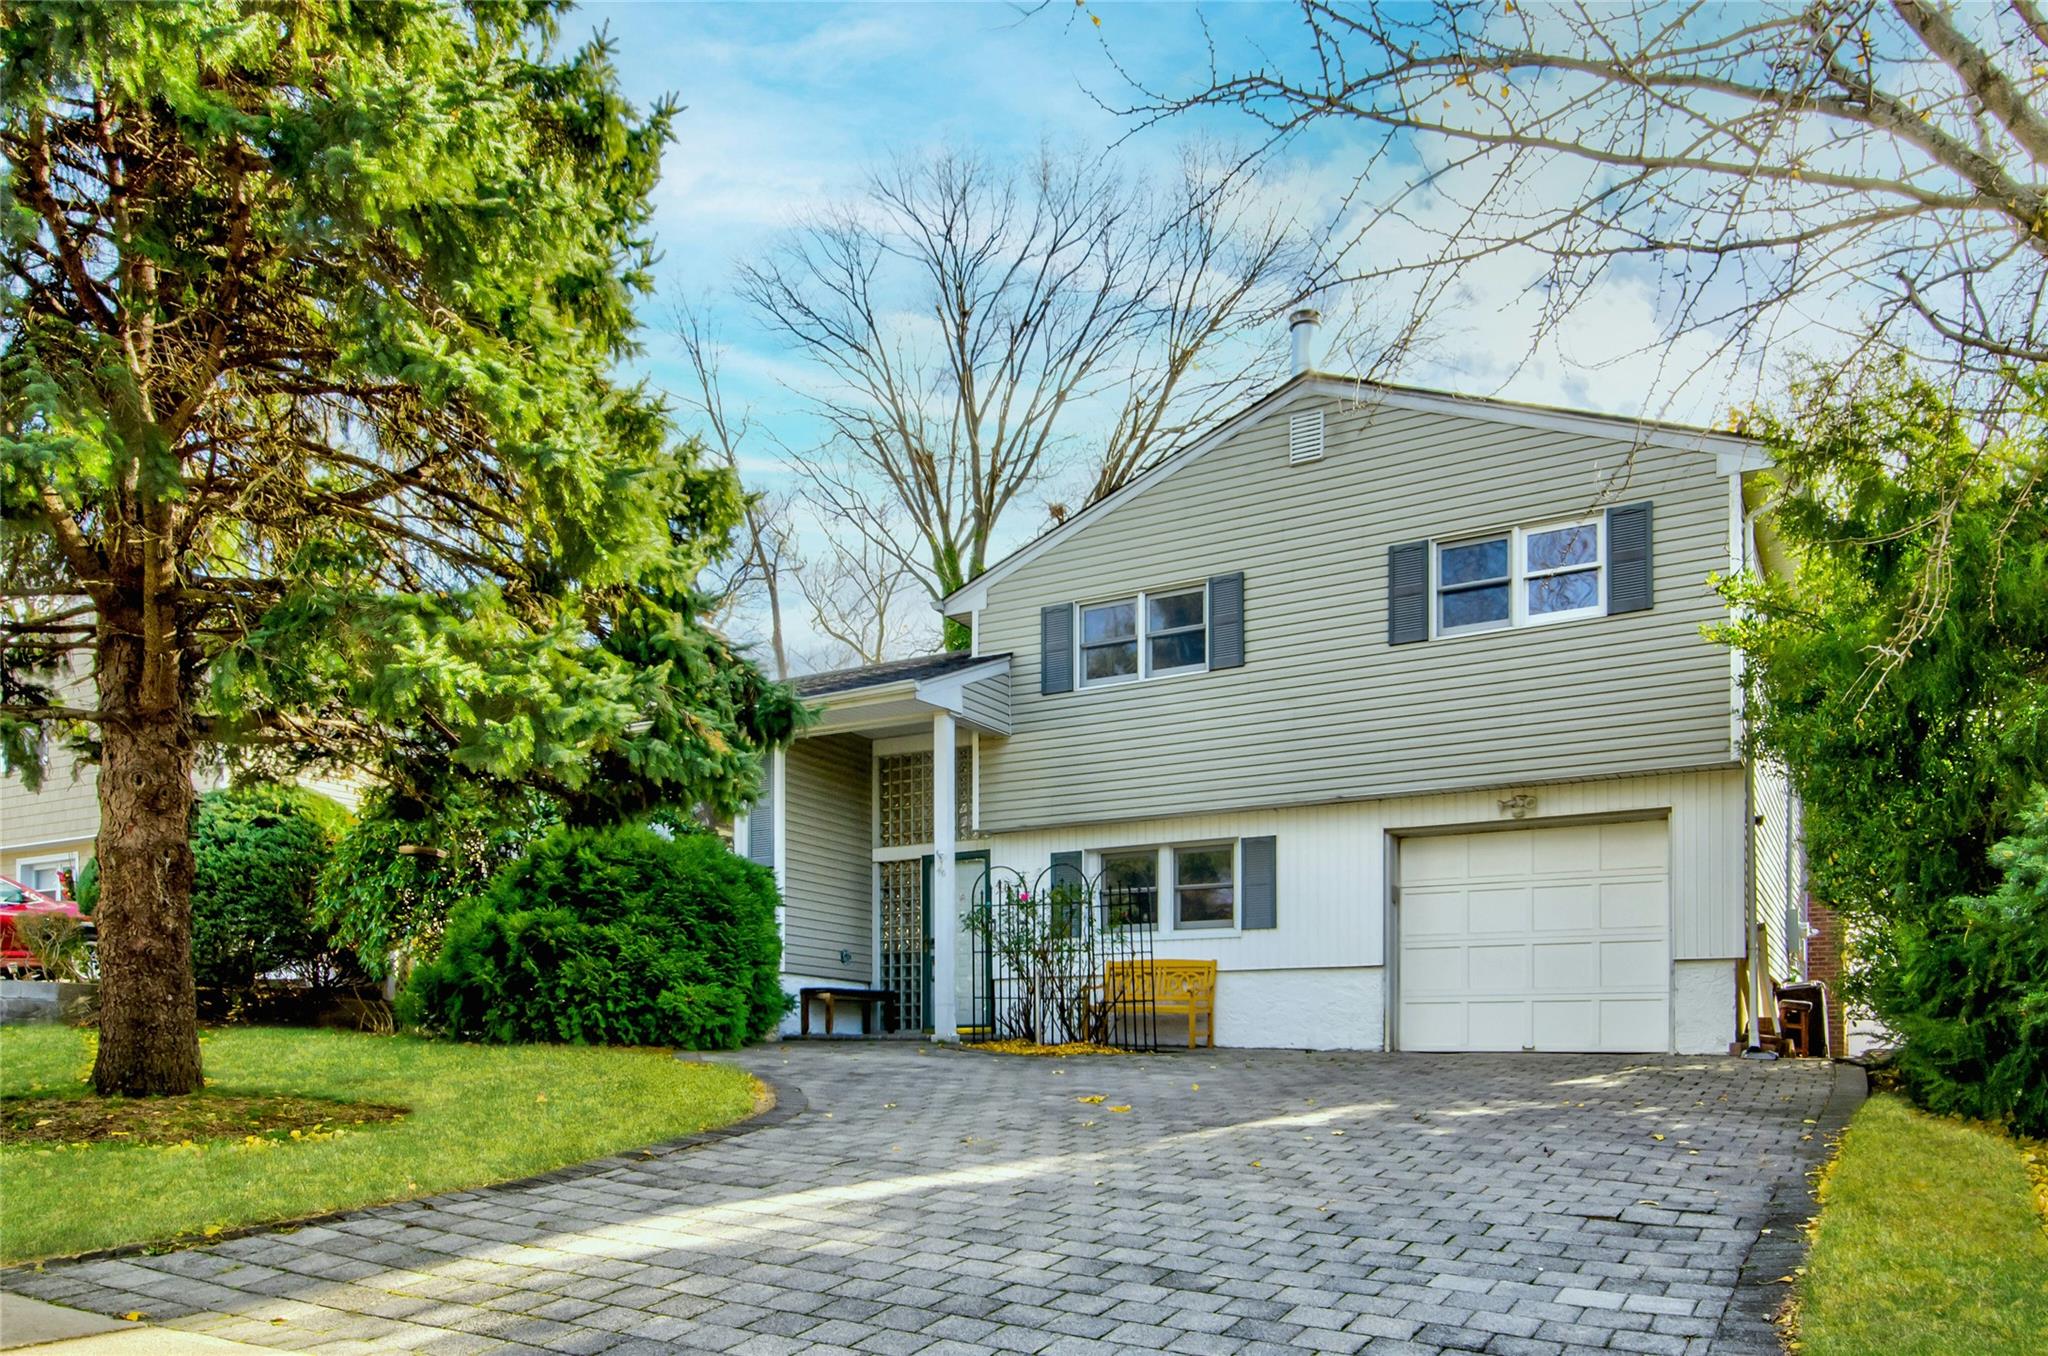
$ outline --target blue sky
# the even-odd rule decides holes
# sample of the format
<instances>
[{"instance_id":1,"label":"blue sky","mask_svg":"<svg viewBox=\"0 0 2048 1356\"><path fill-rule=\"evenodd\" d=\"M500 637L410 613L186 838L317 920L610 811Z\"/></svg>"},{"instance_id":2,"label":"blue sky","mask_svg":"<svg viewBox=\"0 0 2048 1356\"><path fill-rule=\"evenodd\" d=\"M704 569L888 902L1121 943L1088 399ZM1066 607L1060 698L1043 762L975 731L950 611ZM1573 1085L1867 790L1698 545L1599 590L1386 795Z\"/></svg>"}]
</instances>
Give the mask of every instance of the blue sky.
<instances>
[{"instance_id":1,"label":"blue sky","mask_svg":"<svg viewBox=\"0 0 2048 1356\"><path fill-rule=\"evenodd\" d=\"M685 104L657 193L658 295L643 307L646 376L671 393L688 389L689 378L669 329L675 304L687 300L708 317L720 340L726 401L754 422L741 467L754 488L787 487L792 478L776 443L800 447L813 432L792 387L803 373L732 296L733 265L766 249L805 210L850 194L865 169L904 152L947 142L993 155L1030 152L1045 140L1115 156L1134 173L1170 166L1182 141L1196 135L1243 143L1258 130L1242 116L1218 111L1147 129L1099 104L1135 98L1114 64L1119 60L1156 89L1196 89L1206 83L1212 38L1225 68L1252 65L1266 52L1289 64L1302 47L1299 12L1292 4L1095 3L1085 10L1054 0L1033 14L1010 4L591 3L568 16L562 40L576 44L602 27L611 33L626 94L642 107L669 93ZM1616 281L1532 360L1526 341L1539 260L1497 260L1466 271L1434 348L1399 377L1421 384L1634 414L1714 421L1728 386L1698 381L1680 400L1652 390L1664 376L1641 351L1658 349L1657 299L1651 286ZM1321 125L1274 157L1271 183L1308 224L1325 222L1364 160L1350 130ZM1022 540L1043 526L1043 512L1012 512L1004 536Z\"/></svg>"},{"instance_id":2,"label":"blue sky","mask_svg":"<svg viewBox=\"0 0 2048 1356\"><path fill-rule=\"evenodd\" d=\"M655 380L674 389L687 381L674 345L662 332L674 301L685 298L710 312L727 345L728 398L746 401L768 422L786 401L776 378L780 357L729 295L734 263L764 248L806 207L848 193L864 168L900 152L938 143L965 144L992 154L1029 153L1044 139L1093 150L1130 137L1115 153L1135 166L1167 163L1181 140L1199 130L1237 139L1244 128L1221 114L1145 131L1097 103L1130 96L1104 44L1164 85L1192 85L1208 69L1204 21L1226 41L1258 43L1283 39L1295 30L1295 10L1287 4L1098 4L1087 13L1061 2L1032 14L1009 4L587 3L571 14L563 35L568 43L608 29L626 93L643 107L668 92L685 104L657 193L660 295L642 312L648 323L646 369Z\"/></svg>"}]
</instances>

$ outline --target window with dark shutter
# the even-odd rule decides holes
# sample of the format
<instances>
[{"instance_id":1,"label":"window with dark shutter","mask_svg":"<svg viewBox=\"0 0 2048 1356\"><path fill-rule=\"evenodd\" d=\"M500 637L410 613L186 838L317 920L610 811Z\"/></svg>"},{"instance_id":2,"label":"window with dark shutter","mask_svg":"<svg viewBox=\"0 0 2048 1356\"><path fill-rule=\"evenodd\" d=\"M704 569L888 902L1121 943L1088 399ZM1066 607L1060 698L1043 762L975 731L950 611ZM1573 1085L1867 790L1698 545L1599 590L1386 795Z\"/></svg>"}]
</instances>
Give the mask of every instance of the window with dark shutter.
<instances>
[{"instance_id":1,"label":"window with dark shutter","mask_svg":"<svg viewBox=\"0 0 2048 1356\"><path fill-rule=\"evenodd\" d=\"M1041 619L1041 695L1071 692L1074 681L1073 644L1073 608L1070 603L1044 607Z\"/></svg>"},{"instance_id":2,"label":"window with dark shutter","mask_svg":"<svg viewBox=\"0 0 2048 1356\"><path fill-rule=\"evenodd\" d=\"M1612 506L1607 513L1608 582L1607 611L1610 615L1651 609L1654 604L1652 541L1652 502Z\"/></svg>"},{"instance_id":3,"label":"window with dark shutter","mask_svg":"<svg viewBox=\"0 0 2048 1356\"><path fill-rule=\"evenodd\" d=\"M1212 670L1240 667L1244 664L1244 577L1242 572L1211 577L1208 585L1210 614L1209 623L1210 656L1208 665Z\"/></svg>"},{"instance_id":4,"label":"window with dark shutter","mask_svg":"<svg viewBox=\"0 0 2048 1356\"><path fill-rule=\"evenodd\" d=\"M773 870L775 856L774 827L775 819L774 796L774 753L765 756L762 771L762 788L760 796L748 812L747 858Z\"/></svg>"},{"instance_id":5,"label":"window with dark shutter","mask_svg":"<svg viewBox=\"0 0 2048 1356\"><path fill-rule=\"evenodd\" d=\"M1243 838L1240 849L1242 879L1241 896L1241 926L1245 931L1277 928L1277 878L1276 839L1271 836Z\"/></svg>"},{"instance_id":6,"label":"window with dark shutter","mask_svg":"<svg viewBox=\"0 0 2048 1356\"><path fill-rule=\"evenodd\" d=\"M1388 565L1388 644L1396 645L1427 641L1429 636L1429 542L1423 541L1396 545L1389 548Z\"/></svg>"}]
</instances>

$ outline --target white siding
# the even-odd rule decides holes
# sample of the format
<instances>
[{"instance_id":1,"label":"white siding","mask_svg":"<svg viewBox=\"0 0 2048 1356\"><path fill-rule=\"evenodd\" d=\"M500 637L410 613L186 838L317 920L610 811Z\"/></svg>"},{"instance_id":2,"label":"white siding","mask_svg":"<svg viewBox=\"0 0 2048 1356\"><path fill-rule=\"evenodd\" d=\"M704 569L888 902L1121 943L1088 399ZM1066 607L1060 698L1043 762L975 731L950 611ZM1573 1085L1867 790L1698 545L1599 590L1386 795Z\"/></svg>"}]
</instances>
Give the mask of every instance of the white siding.
<instances>
[{"instance_id":1,"label":"white siding","mask_svg":"<svg viewBox=\"0 0 2048 1356\"><path fill-rule=\"evenodd\" d=\"M870 786L872 744L859 736L841 735L799 739L784 758L784 970L837 982L868 982L873 967Z\"/></svg>"},{"instance_id":2,"label":"white siding","mask_svg":"<svg viewBox=\"0 0 2048 1356\"><path fill-rule=\"evenodd\" d=\"M997 831L1088 821L1344 800L1523 782L1732 766L1730 661L1699 632L1724 614L1706 579L1727 566L1729 491L1711 456L1456 416L1326 401L1329 455L1309 466L1287 466L1285 417L1269 417L1079 530L990 587L979 650L1013 653L1013 738L983 743L982 824ZM1589 515L1606 502L1654 501L1656 608L1643 613L1387 646L1386 558L1389 545ZM1187 582L1238 569L1245 573L1245 667L1043 697L1039 692L1040 608Z\"/></svg>"},{"instance_id":3,"label":"white siding","mask_svg":"<svg viewBox=\"0 0 2048 1356\"><path fill-rule=\"evenodd\" d=\"M1767 971L1771 979L1784 982L1803 969L1803 942L1797 884L1793 877L1797 840L1796 805L1789 782L1777 765L1761 760L1753 765L1754 865L1755 916L1764 930Z\"/></svg>"},{"instance_id":4,"label":"white siding","mask_svg":"<svg viewBox=\"0 0 2048 1356\"><path fill-rule=\"evenodd\" d=\"M1742 861L1743 774L1739 768L1449 793L1371 801L1089 823L994 835L989 844L999 880L1005 868L1032 880L1049 865L1052 853L1272 834L1277 846L1278 926L1268 931L1158 934L1154 953L1163 958L1216 959L1224 971L1376 966L1384 964L1390 839L1410 830L1471 826L1533 827L1562 819L1608 816L1669 816L1674 956L1678 961L1741 956L1745 882ZM1534 809L1520 822L1501 811L1500 802L1519 790L1535 795Z\"/></svg>"}]
</instances>

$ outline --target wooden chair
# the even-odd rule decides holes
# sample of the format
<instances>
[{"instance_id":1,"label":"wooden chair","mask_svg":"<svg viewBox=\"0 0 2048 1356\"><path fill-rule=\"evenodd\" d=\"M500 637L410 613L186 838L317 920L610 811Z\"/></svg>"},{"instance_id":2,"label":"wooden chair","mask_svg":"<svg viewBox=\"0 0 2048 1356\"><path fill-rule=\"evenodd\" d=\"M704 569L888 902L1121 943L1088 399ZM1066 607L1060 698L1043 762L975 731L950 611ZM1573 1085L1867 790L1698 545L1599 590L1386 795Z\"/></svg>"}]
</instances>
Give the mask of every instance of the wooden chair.
<instances>
[{"instance_id":1,"label":"wooden chair","mask_svg":"<svg viewBox=\"0 0 2048 1356\"><path fill-rule=\"evenodd\" d=\"M1207 1028L1202 1044L1213 1049L1215 997L1217 964L1214 960L1154 960L1146 961L1113 961L1106 964L1103 989L1105 1009L1112 1017L1118 1008L1150 1006L1155 1014L1186 1016L1189 1049L1196 1047L1199 1018L1207 1018Z\"/></svg>"}]
</instances>

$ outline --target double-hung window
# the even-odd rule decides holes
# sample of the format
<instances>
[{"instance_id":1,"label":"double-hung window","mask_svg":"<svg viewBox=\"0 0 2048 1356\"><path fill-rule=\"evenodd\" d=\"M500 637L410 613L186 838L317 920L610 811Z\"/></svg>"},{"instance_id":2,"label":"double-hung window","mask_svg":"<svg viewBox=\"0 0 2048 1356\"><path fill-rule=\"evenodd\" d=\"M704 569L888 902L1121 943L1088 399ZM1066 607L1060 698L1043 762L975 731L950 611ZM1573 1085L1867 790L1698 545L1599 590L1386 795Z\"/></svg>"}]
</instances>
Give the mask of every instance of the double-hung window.
<instances>
[{"instance_id":1,"label":"double-hung window","mask_svg":"<svg viewBox=\"0 0 2048 1356\"><path fill-rule=\"evenodd\" d=\"M1085 686L1204 670L1208 664L1208 603L1206 587L1197 587L1141 593L1131 597L1080 605L1080 682Z\"/></svg>"},{"instance_id":2,"label":"double-hung window","mask_svg":"<svg viewBox=\"0 0 2048 1356\"><path fill-rule=\"evenodd\" d=\"M1435 553L1435 631L1440 635L1559 621L1600 614L1604 610L1602 528L1598 519L1533 528L1517 528L1483 537L1439 543Z\"/></svg>"},{"instance_id":3,"label":"double-hung window","mask_svg":"<svg viewBox=\"0 0 2048 1356\"><path fill-rule=\"evenodd\" d=\"M1099 889L1105 922L1108 926L1140 926L1156 928L1159 920L1158 907L1159 850L1149 849L1106 851L1102 854Z\"/></svg>"},{"instance_id":4,"label":"double-hung window","mask_svg":"<svg viewBox=\"0 0 2048 1356\"><path fill-rule=\"evenodd\" d=\"M1173 852L1175 891L1175 930L1229 928L1235 924L1234 859L1235 843L1225 842L1174 848Z\"/></svg>"},{"instance_id":5,"label":"double-hung window","mask_svg":"<svg viewBox=\"0 0 2048 1356\"><path fill-rule=\"evenodd\" d=\"M1168 932L1228 930L1238 926L1237 870L1237 840L1216 842L1104 849L1098 857L1098 894L1103 925L1148 927Z\"/></svg>"}]
</instances>

